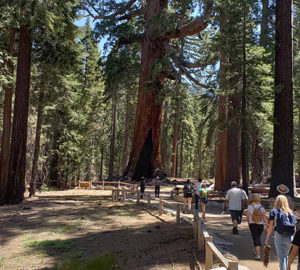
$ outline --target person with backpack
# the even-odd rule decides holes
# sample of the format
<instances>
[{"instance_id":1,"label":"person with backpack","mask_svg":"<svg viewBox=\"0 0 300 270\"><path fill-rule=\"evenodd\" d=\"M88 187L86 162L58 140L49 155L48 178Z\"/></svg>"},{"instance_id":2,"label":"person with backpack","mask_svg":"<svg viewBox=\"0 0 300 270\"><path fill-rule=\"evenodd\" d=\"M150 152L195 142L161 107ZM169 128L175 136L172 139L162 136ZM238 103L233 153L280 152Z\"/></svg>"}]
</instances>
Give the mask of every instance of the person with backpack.
<instances>
[{"instance_id":1,"label":"person with backpack","mask_svg":"<svg viewBox=\"0 0 300 270\"><path fill-rule=\"evenodd\" d=\"M192 183L191 183L189 179L188 179L185 185L184 186L183 193L184 191L184 204L183 206L184 210L186 207L186 203L188 203L188 209L191 210L191 205L193 194L192 196L193 188Z\"/></svg>"},{"instance_id":2,"label":"person with backpack","mask_svg":"<svg viewBox=\"0 0 300 270\"><path fill-rule=\"evenodd\" d=\"M142 199L145 191L145 178L143 177L141 177L140 184L141 197Z\"/></svg>"},{"instance_id":3,"label":"person with backpack","mask_svg":"<svg viewBox=\"0 0 300 270\"><path fill-rule=\"evenodd\" d=\"M155 197L159 198L160 194L160 188L161 182L159 178L159 176L156 176L155 180L154 178L155 192Z\"/></svg>"},{"instance_id":4,"label":"person with backpack","mask_svg":"<svg viewBox=\"0 0 300 270\"><path fill-rule=\"evenodd\" d=\"M296 228L296 224L297 222L295 216L289 206L287 198L283 195L279 195L276 199L274 207L270 212L269 223L267 227L267 234L265 242L265 245L268 245L273 229L275 230L274 235L274 240L276 251L280 264L280 270L287 270L289 252L292 244L292 238L295 232Z\"/></svg>"},{"instance_id":5,"label":"person with backpack","mask_svg":"<svg viewBox=\"0 0 300 270\"><path fill-rule=\"evenodd\" d=\"M200 190L199 188L199 193L200 201L202 212L202 219L205 219L206 207L206 206L208 199L208 194L210 190L211 189L207 188L206 184L204 182L201 186Z\"/></svg>"},{"instance_id":6,"label":"person with backpack","mask_svg":"<svg viewBox=\"0 0 300 270\"><path fill-rule=\"evenodd\" d=\"M253 241L253 244L255 248L254 252L257 260L261 260L261 240L260 242L261 235L264 229L264 224L268 224L268 221L266 216L266 212L264 208L261 204L260 194L256 193L252 193L254 194L251 194L251 204L248 205L246 217Z\"/></svg>"}]
</instances>

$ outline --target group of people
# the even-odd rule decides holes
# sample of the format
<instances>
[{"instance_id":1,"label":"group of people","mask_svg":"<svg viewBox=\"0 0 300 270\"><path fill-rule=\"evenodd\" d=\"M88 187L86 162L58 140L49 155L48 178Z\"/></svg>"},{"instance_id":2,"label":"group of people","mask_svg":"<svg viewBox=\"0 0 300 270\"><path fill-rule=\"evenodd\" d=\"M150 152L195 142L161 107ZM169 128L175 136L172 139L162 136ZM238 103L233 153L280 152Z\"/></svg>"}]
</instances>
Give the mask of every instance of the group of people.
<instances>
[{"instance_id":1,"label":"group of people","mask_svg":"<svg viewBox=\"0 0 300 270\"><path fill-rule=\"evenodd\" d=\"M246 213L246 217L253 241L255 258L259 260L261 259L261 236L264 230L264 226L266 226L267 234L264 245L269 245L270 240L273 230L274 232L274 243L280 266L280 270L291 270L291 265L295 257L299 253L300 241L300 231L296 232L296 224L297 222L293 210L292 198L286 194L290 191L287 186L283 184L277 186L277 190L280 194L276 198L273 208L270 210L269 219L267 218L266 211L261 202L261 198L260 194L256 193L251 194L248 206L246 208L247 196L241 189L237 188L237 184L233 181L231 184L231 188L226 194L223 211L227 209L227 205L230 212L233 225L233 233L238 235L238 224L240 224L243 210L247 209ZM300 265L298 262L298 270L300 270Z\"/></svg>"},{"instance_id":2,"label":"group of people","mask_svg":"<svg viewBox=\"0 0 300 270\"><path fill-rule=\"evenodd\" d=\"M159 177L158 176L154 178L152 182L154 184L155 188L155 197L159 198L160 193L160 189L161 181ZM145 177L141 177L140 184L141 197L142 199L145 191L145 183L146 185Z\"/></svg>"},{"instance_id":3,"label":"group of people","mask_svg":"<svg viewBox=\"0 0 300 270\"><path fill-rule=\"evenodd\" d=\"M246 208L246 218L251 234L253 241L255 258L261 260L261 236L266 226L267 235L264 244L269 246L270 238L274 230L274 243L280 266L280 270L291 270L291 265L297 254L300 259L300 230L296 232L296 219L293 211L294 209L291 197L286 194L290 192L288 188L285 184L278 185L276 190L280 193L275 200L274 206L270 211L269 218L267 218L266 210L261 203L261 195L257 193L252 193L248 204L248 197L244 190L238 187L237 182L231 181L231 188L227 191L224 202L224 211L229 210L233 226L232 231L233 234L239 235L238 226L242 221L242 214ZM195 209L198 210L200 201L202 213L202 219L205 219L206 206L208 199L208 194L211 190L212 185L209 187L200 179L193 185L189 179L185 183L183 190L184 196L184 210L188 204L188 209L191 209L193 195L195 200ZM160 188L160 180L157 176L153 181L155 188L155 196L159 198ZM142 197L145 189L145 179L141 178L141 195ZM300 263L298 263L298 270L300 270Z\"/></svg>"}]
</instances>

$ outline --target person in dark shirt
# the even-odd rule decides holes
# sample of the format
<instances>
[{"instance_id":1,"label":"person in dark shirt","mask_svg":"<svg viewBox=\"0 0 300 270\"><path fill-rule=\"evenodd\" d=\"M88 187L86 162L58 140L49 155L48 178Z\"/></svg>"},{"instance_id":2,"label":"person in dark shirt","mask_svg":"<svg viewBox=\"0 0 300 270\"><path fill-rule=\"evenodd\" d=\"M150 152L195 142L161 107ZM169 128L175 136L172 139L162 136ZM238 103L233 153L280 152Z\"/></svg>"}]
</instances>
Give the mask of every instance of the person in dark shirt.
<instances>
[{"instance_id":1,"label":"person in dark shirt","mask_svg":"<svg viewBox=\"0 0 300 270\"><path fill-rule=\"evenodd\" d=\"M288 263L286 270L291 270L291 266L297 254L298 254L299 259L298 260L298 265L297 270L300 270L300 248L299 250L300 244L300 230L298 230L295 235L292 242L292 249L289 256Z\"/></svg>"}]
</instances>

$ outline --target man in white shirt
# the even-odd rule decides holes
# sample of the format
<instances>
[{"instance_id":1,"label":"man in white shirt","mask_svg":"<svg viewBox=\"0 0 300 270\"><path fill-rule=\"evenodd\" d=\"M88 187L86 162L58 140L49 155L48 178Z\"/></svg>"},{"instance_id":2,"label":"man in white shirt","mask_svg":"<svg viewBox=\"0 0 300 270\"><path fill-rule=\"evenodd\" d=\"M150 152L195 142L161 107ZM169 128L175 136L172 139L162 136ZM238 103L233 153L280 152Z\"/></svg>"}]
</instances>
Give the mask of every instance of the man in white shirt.
<instances>
[{"instance_id":1,"label":"man in white shirt","mask_svg":"<svg viewBox=\"0 0 300 270\"><path fill-rule=\"evenodd\" d=\"M202 180L200 177L195 184L195 209L198 210L198 205L200 196L199 193L200 187L201 189Z\"/></svg>"},{"instance_id":2,"label":"man in white shirt","mask_svg":"<svg viewBox=\"0 0 300 270\"><path fill-rule=\"evenodd\" d=\"M233 226L233 231L232 229L233 234L239 234L238 229L238 224L240 224L241 220L241 213L243 206L244 200L245 200L243 191L241 189L237 188L237 182L233 181L231 183L231 189L227 192L224 203L224 212L227 208L227 204L231 215Z\"/></svg>"}]
</instances>

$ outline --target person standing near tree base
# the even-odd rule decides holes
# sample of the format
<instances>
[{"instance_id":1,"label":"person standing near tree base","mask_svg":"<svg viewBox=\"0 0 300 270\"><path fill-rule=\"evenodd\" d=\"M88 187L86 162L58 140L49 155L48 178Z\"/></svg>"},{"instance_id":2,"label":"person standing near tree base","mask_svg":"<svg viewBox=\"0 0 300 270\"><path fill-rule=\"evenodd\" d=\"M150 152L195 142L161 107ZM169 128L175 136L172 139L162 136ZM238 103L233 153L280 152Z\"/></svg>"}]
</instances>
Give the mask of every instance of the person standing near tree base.
<instances>
[{"instance_id":1,"label":"person standing near tree base","mask_svg":"<svg viewBox=\"0 0 300 270\"><path fill-rule=\"evenodd\" d=\"M200 197L199 191L201 187L202 181L202 180L200 177L195 184L195 209L198 210L198 205Z\"/></svg>"},{"instance_id":2,"label":"person standing near tree base","mask_svg":"<svg viewBox=\"0 0 300 270\"><path fill-rule=\"evenodd\" d=\"M154 179L155 189L155 197L159 198L160 194L160 183L161 185L160 180L158 176Z\"/></svg>"},{"instance_id":3,"label":"person standing near tree base","mask_svg":"<svg viewBox=\"0 0 300 270\"><path fill-rule=\"evenodd\" d=\"M230 212L233 225L232 233L237 235L239 234L238 230L238 226L241 222L241 213L243 205L243 201L244 197L243 192L241 189L237 188L237 182L232 180L231 185L231 189L227 192L224 203L224 211L226 211L228 206Z\"/></svg>"}]
</instances>

